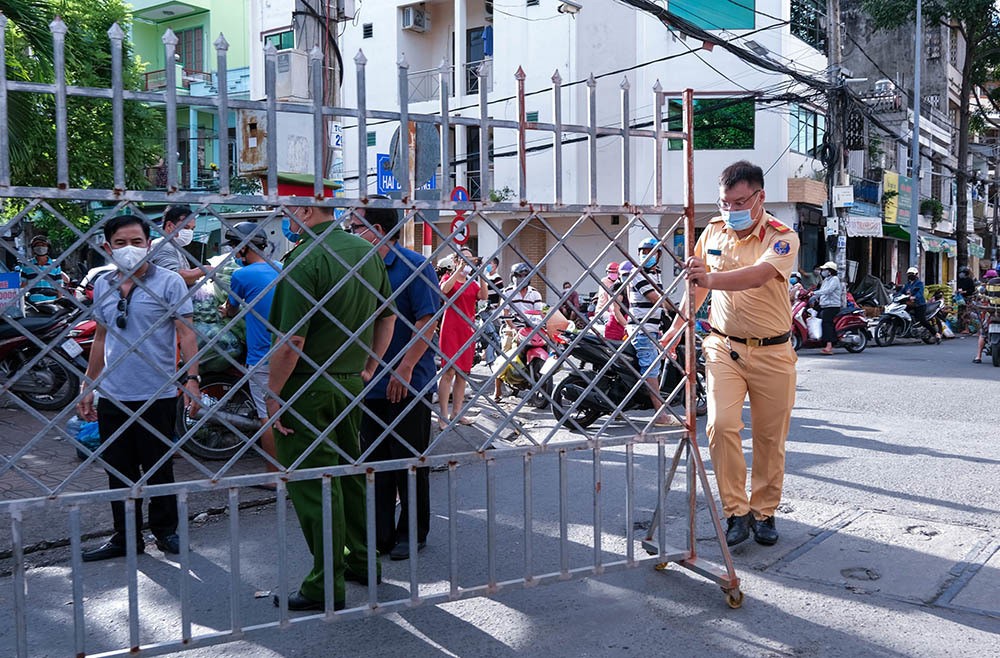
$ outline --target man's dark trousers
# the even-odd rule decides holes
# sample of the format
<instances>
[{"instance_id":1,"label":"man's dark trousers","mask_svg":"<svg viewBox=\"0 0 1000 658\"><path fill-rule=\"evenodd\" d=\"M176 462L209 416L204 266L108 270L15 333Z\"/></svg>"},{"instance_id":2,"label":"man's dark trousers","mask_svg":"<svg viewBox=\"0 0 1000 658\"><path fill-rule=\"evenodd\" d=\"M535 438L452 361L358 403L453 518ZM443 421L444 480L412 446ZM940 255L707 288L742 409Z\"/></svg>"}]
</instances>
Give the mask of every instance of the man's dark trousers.
<instances>
[{"instance_id":1,"label":"man's dark trousers","mask_svg":"<svg viewBox=\"0 0 1000 658\"><path fill-rule=\"evenodd\" d=\"M98 425L101 438L106 443L119 428L123 428L120 434L110 441L102 454L104 461L132 482L138 481L143 473L148 472L167 452L170 446L167 441L174 436L177 404L177 397L153 401L140 417L162 437L152 432L136 418L132 419L126 410L137 411L145 401L115 402L102 397L98 402ZM155 537L164 538L177 532L178 518L176 495L152 496L149 505L149 526ZM126 539L124 501L111 502L115 535L111 541L124 546ZM172 483L174 479L172 459L167 459L146 481L148 485ZM138 545L142 546L142 500L138 499L135 505L136 528ZM109 489L125 488L131 485L108 471Z\"/></svg>"},{"instance_id":2,"label":"man's dark trousers","mask_svg":"<svg viewBox=\"0 0 1000 658\"><path fill-rule=\"evenodd\" d=\"M414 400L410 396L397 403L382 399L367 399L361 426L361 439L366 451L388 427L393 427L367 458L368 462L412 458L426 451L429 444L431 423L431 400L429 396L419 400L407 411L406 407ZM389 552L397 542L408 539L409 517L408 470L378 471L375 476L376 541L379 552ZM426 541L430 526L429 468L416 468L416 514L418 543ZM401 509L398 524L395 518L395 504L398 495Z\"/></svg>"}]
</instances>

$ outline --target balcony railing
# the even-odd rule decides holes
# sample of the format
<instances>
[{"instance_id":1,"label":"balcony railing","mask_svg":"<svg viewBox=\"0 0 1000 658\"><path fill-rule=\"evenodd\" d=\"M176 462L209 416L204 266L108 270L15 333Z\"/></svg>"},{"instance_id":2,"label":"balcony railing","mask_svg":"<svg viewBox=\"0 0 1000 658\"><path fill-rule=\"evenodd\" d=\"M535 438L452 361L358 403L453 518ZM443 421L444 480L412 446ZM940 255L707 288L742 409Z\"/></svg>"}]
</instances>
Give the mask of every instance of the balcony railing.
<instances>
[{"instance_id":1,"label":"balcony railing","mask_svg":"<svg viewBox=\"0 0 1000 658\"><path fill-rule=\"evenodd\" d=\"M177 74L177 80L180 88L188 89L193 82L199 82L212 83L212 73L178 67ZM153 91L165 89L167 80L166 69L150 71L144 74L144 88L148 91Z\"/></svg>"},{"instance_id":2,"label":"balcony railing","mask_svg":"<svg viewBox=\"0 0 1000 658\"><path fill-rule=\"evenodd\" d=\"M408 102L413 103L440 99L440 68L412 72L408 76ZM478 94L480 81L478 73L481 66L485 66L486 76L484 80L488 92L493 90L492 59L486 59L465 63L465 94ZM454 74L450 81L452 91L450 95L454 97Z\"/></svg>"}]
</instances>

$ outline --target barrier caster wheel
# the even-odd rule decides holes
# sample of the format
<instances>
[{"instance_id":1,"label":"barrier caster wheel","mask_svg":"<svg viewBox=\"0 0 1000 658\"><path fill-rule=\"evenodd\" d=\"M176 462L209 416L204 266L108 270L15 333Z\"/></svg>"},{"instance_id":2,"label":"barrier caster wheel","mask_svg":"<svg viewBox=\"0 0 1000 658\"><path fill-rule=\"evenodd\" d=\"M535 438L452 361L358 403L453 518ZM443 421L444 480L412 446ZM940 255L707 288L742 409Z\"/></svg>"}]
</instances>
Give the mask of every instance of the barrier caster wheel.
<instances>
[{"instance_id":1,"label":"barrier caster wheel","mask_svg":"<svg viewBox=\"0 0 1000 658\"><path fill-rule=\"evenodd\" d=\"M655 565L654 569L658 571L664 571L668 569L669 567L669 562L663 562Z\"/></svg>"},{"instance_id":2,"label":"barrier caster wheel","mask_svg":"<svg viewBox=\"0 0 1000 658\"><path fill-rule=\"evenodd\" d=\"M733 609L738 609L742 607L744 596L743 592L738 587L737 589L725 591L726 595L726 601L728 606Z\"/></svg>"}]
</instances>

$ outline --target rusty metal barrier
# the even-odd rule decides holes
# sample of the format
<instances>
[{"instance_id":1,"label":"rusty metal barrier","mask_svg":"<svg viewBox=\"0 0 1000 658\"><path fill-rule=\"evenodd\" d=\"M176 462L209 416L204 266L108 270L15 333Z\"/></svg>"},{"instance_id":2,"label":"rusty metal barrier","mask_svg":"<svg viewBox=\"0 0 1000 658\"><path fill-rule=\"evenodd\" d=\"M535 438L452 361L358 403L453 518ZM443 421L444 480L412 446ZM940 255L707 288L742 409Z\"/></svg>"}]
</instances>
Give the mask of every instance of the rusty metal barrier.
<instances>
[{"instance_id":1,"label":"rusty metal barrier","mask_svg":"<svg viewBox=\"0 0 1000 658\"><path fill-rule=\"evenodd\" d=\"M56 83L9 81L0 41L0 198L20 208L0 225L3 230L23 229L38 212L48 214L74 237L54 261L58 265L84 246L100 244L110 219L129 213L150 224L148 204L190 204L196 214L217 219L224 231L251 215L259 226L207 266L186 253L189 268L203 268L204 276L165 306L161 322L171 322L189 302L228 297L237 253L249 248L275 267L277 275L265 290L304 297L310 309L284 332L254 308L258 299L243 299L236 314L208 333L190 315L179 316L180 327L198 335L198 352L187 360L218 360L227 377L213 379L211 404L193 416L180 409L175 434L161 432L140 415L153 406L152 398L135 408L104 398L129 420L91 447L66 428L80 398L75 387L98 392L126 357L136 356L162 384L155 395L172 396L184 366L166 373L143 351L156 323L96 377L89 377L73 346L78 323L94 319L94 306L69 297L55 315L73 317L43 336L24 318L5 316L6 339L21 343L17 367L0 373L0 393L36 431L16 452L0 457L1 512L8 524L16 656L32 656L32 572L26 559L36 539L25 535L25 519L44 518L49 526L67 528L74 654L152 655L241 639L252 633L313 619L339 619L470 597L652 563L675 563L719 583L733 608L743 600L695 436L699 386L693 300L681 306L684 260L694 246L692 91L684 91L682 131L663 130L662 111L667 93L654 86L652 128L633 127L628 80L622 82L620 125L598 125L595 77L587 79L586 125L563 123L559 73L552 78L553 124L526 121L524 70L517 70L517 121L490 117L485 68L479 68L479 118L453 116L449 106L450 67L441 66L439 113L420 115L408 112L406 61L399 62L400 109L389 112L366 107L365 56L355 57L358 107L324 107L319 93L310 105L275 101L275 50L266 50L266 101L231 101L226 97L226 39L217 40L218 97L178 96L171 66L162 92L125 90L121 69L123 32L111 28L113 75L109 90L66 86L62 45L67 29L58 19L52 25ZM411 121L439 127L473 126L517 139L517 200L491 202L488 185L481 183L479 198L453 202L445 188L436 200L415 199L405 157L401 199L374 198L367 193L368 161L363 142L357 153L358 185L351 196L326 198L318 175L309 196L278 196L278 172L269 169L265 194L232 194L230 162L220 167L218 192L178 189L176 111L184 106L212 107L225 123L233 109L263 111L273 127L278 111L302 114L321 138L328 117L350 118L363 138L369 119L399 123L402 153L411 151ZM484 285L501 301L478 311L462 347L449 356L412 321L398 314L396 326L413 333L404 349L420 343L434 352L440 369L455 368L463 351L496 338L492 326L506 323L523 328L522 347L536 338L551 353L542 371L527 368L519 347L498 351L492 369L480 364L460 374L468 392L455 418L445 418L425 448L408 444L400 420L409 412L431 402L436 377L420 388L406 382L408 400L398 417L387 423L364 408L378 378L362 383L360 394L337 373L337 360L359 345L382 369L398 369L402 355L387 358L361 337L374 328L380 314L395 312L406 284L425 284L439 295L430 322L439 323L456 304L427 270L416 267L390 295L361 274L399 239L407 247L417 223L430 233L424 255L432 265L447 257L470 273L457 294ZM324 590L334 591L334 493L347 478L364 478L367 546L376 544L376 475L404 470L409 501L416 500L419 469L431 469L437 494L431 506L448 524L432 531L438 557L425 560L416 542L410 542L403 597L378 588L376 551L367 551L367 596L349 596L344 610L328 595L322 610L305 617L289 615L292 543L287 534L289 489L311 480L321 482ZM600 328L607 304L571 330L555 330L574 291L621 294L602 280L606 262L634 260L628 244L640 235L654 237L668 267L662 282L665 309L687 319L687 328L661 359L660 391L675 425L658 426L656 415L631 403L646 387L628 342L605 342ZM295 459L278 460L261 446L265 430L248 400L250 381L261 368L224 349L229 336L249 316L263 322L274 338L266 359L289 350L311 371L292 394L277 398L280 417L294 421L316 438ZM89 523L87 511L114 501L125 507L127 631L96 647L87 637L85 589L97 575L83 566L84 541L107 530ZM144 630L135 510L145 498L177 496L179 546L178 608L169 633ZM200 495L222 491L229 520L229 620L225 629L206 632L193 604L191 521ZM8 94L53 96L58 178L48 187L23 186L11 178ZM114 117L112 190L72 187L68 163L67 98L106 99ZM162 104L166 111L166 190L136 190L125 187L123 110L126 103ZM274 485L274 554L255 554L243 545L245 490L258 485ZM108 449L134 423L143 428L162 454L138 479L128 477L106 459ZM540 316L528 313L484 274L493 255L506 264L527 263L526 276L549 303ZM284 269L266 228L286 217L297 224L304 208L335 209L340 217L319 227L299 224L303 239ZM279 606L266 614L248 608L240 569L247 561L274 564ZM551 161L538 167L553 178L554 199L529 199L528 131L549 135ZM667 138L684 143L684 207L663 205L664 149ZM291 339L317 317L349 335L321 362ZM38 476L33 455L55 437L80 452L82 460L55 478ZM355 455L335 442L336 429L359 412L377 422L379 435ZM694 532L699 488L720 550L721 569L700 558ZM586 203L566 203L562 159L566 150L587 161ZM683 460L686 483L679 548L669 545L666 498ZM358 326L346 328L330 304L349 289L371 301L376 311ZM334 264L344 275L326 291L309 290L295 271L308 258ZM303 399L318 387L347 399L336 416L320 424L301 411ZM652 204L633 202L632 152L649 152L653 175ZM599 189L598 139L616 143L621 154L615 190ZM329 244L345 228L376 237L362 258L350 259ZM49 397L66 402L44 411L29 403L26 383L42 371L56 384ZM104 202L101 219L88 227L78 225L59 209L65 201ZM388 209L400 215L399 230L381 235L365 212ZM471 259L458 245L470 225L488 250ZM493 399L498 376L520 378L521 395ZM447 230L426 218L433 210L464 214L466 220ZM403 446L406 457L375 461L371 455L391 439ZM124 489L96 485L88 474L97 465L123 482ZM189 475L170 483L150 482L176 459ZM441 139L442 181L450 180L458 155ZM597 343L609 351L604 362L582 362L581 349ZM337 463L315 466L308 459L319 449L333 449ZM644 333L647 317L625 308L633 334ZM642 539L631 536L645 508L653 516ZM160 241L126 276L170 248ZM408 537L418 533L417 505L409 505ZM312 88L320 84L320 54L312 53ZM463 543L484 537L485 552L463 552ZM176 39L169 30L164 38L166 61L172 61ZM255 208L253 215L222 213L221 205ZM639 268L623 280L625 290L646 274ZM478 171L487 175L490 155L482 147ZM120 297L114 275L101 295ZM323 149L315 149L314 171L323 171ZM276 162L276 138L267 142L269 162ZM221 151L228 151L227 131L220 131ZM471 430L460 419L479 413ZM136 288L158 294L141 278ZM674 235L683 236L683 249L674 249Z\"/></svg>"}]
</instances>

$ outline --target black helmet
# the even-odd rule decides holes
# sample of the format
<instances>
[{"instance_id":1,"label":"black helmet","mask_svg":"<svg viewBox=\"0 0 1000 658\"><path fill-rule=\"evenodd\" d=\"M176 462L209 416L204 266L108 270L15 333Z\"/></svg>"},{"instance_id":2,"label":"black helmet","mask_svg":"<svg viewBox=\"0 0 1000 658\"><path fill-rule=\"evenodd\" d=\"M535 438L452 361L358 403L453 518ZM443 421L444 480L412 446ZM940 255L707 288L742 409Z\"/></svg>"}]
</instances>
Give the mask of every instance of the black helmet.
<instances>
[{"instance_id":1,"label":"black helmet","mask_svg":"<svg viewBox=\"0 0 1000 658\"><path fill-rule=\"evenodd\" d=\"M266 235L257 223L246 221L238 223L227 229L225 237L226 243L234 248L240 248L240 244L251 244L259 250L262 251L266 250L269 244Z\"/></svg>"},{"instance_id":2,"label":"black helmet","mask_svg":"<svg viewBox=\"0 0 1000 658\"><path fill-rule=\"evenodd\" d=\"M530 273L531 269L529 265L522 262L514 264L511 268L511 276L513 277L522 278L527 277Z\"/></svg>"}]
</instances>

